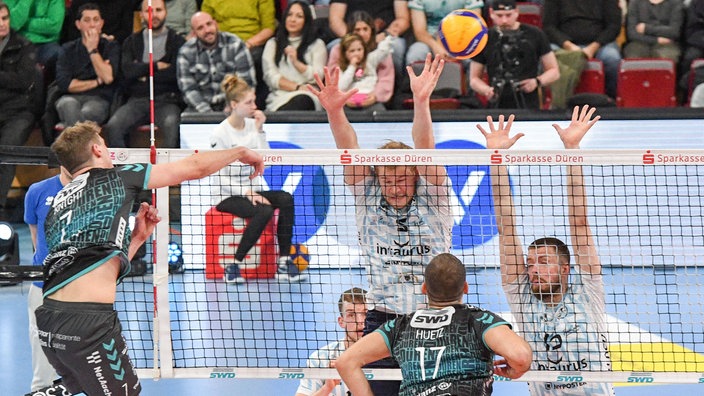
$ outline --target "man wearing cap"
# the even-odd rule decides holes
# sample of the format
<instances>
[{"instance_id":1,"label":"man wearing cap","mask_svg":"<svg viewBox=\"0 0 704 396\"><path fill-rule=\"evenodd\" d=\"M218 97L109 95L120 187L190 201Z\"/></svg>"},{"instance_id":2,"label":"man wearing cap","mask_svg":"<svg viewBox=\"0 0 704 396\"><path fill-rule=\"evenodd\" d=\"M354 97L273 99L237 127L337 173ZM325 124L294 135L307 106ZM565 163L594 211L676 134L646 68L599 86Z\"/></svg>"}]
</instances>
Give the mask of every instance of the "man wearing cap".
<instances>
[{"instance_id":1,"label":"man wearing cap","mask_svg":"<svg viewBox=\"0 0 704 396\"><path fill-rule=\"evenodd\" d=\"M474 57L470 67L470 86L475 92L487 98L492 107L503 108L513 108L540 109L539 87L550 85L560 77L557 59L551 49L546 35L537 27L527 24L523 24L518 21L519 12L515 0L495 0L490 9L490 16L495 26L489 32L487 45L481 53ZM485 69L489 77L489 83L482 79Z\"/></svg>"}]
</instances>

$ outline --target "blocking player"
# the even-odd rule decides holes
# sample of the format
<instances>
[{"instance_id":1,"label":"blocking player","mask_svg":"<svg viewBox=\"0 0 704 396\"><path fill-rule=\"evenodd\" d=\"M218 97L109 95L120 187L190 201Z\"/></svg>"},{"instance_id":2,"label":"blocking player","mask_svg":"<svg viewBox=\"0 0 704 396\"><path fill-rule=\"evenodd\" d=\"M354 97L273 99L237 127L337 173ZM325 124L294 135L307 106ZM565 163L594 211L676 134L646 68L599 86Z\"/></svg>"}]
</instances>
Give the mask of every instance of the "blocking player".
<instances>
[{"instance_id":1,"label":"blocking player","mask_svg":"<svg viewBox=\"0 0 704 396\"><path fill-rule=\"evenodd\" d=\"M373 395L361 367L366 363L391 355L399 361L403 378L399 395L464 395L483 396L492 394L493 373L512 379L520 378L529 368L532 356L532 352L527 342L512 331L510 324L494 313L463 303L463 297L468 291L465 267L459 259L451 254L445 253L433 258L425 271L425 280L422 288L428 299L429 307L397 318L386 323L372 333L365 336L341 355L335 366L354 396ZM500 355L504 358L494 362L495 354Z\"/></svg>"},{"instance_id":2,"label":"blocking player","mask_svg":"<svg viewBox=\"0 0 704 396\"><path fill-rule=\"evenodd\" d=\"M55 196L45 224L48 255L44 263L43 305L36 310L37 325L43 350L71 393L139 395L141 386L128 356L117 314L113 307L118 282L130 271L130 259L151 233L160 218L155 208L143 203L137 215L134 229L130 234L127 217L139 191L178 184L184 181L206 177L234 161L253 166L253 178L263 172L263 158L258 154L244 147L198 153L179 161L161 164L130 164L115 168L98 126L91 122L82 122L64 130L51 147L61 165L69 171L74 180Z\"/></svg>"},{"instance_id":3,"label":"blocking player","mask_svg":"<svg viewBox=\"0 0 704 396\"><path fill-rule=\"evenodd\" d=\"M567 166L567 188L568 216L572 245L575 255L575 267L571 268L571 254L566 244L556 238L540 238L529 245L525 259L516 228L515 211L506 166L491 166L492 189L499 235L501 275L503 288L520 333L528 340L535 352L532 369L555 371L610 371L610 364L605 327L604 288L600 262L587 215L587 203L582 166ZM611 384L578 382L562 383L534 382L529 384L531 395L613 395ZM570 125L565 129L553 124L566 149L578 149L583 136L601 118L594 115L596 109L586 106L574 108ZM488 149L509 149L523 134L509 135L514 118L512 114L507 121L500 115L497 125L488 116L489 132L478 125L479 130L486 137Z\"/></svg>"},{"instance_id":4,"label":"blocking player","mask_svg":"<svg viewBox=\"0 0 704 396\"><path fill-rule=\"evenodd\" d=\"M367 314L364 333L368 333L398 315L412 312L426 303L421 291L424 266L436 255L450 251L453 221L450 203L450 184L444 167L435 165L413 166L405 165L389 166L345 166L343 179L355 196L356 220L363 257L369 266L369 285L368 302L372 307ZM438 55L433 60L428 53L422 73L418 76L407 66L414 103L412 138L416 149L434 149L435 145L429 101L445 63ZM341 71L336 67L331 70L325 67L325 82L316 74L316 81L321 90L308 87L319 99L326 111L335 142L338 149L359 149L359 145L355 131L345 115L344 104L357 90L342 92L337 85ZM393 395L398 393L399 382L373 381L372 386L376 395ZM401 142L390 141L380 149L409 149L413 148ZM392 360L375 363L379 367L398 367Z\"/></svg>"},{"instance_id":5,"label":"blocking player","mask_svg":"<svg viewBox=\"0 0 704 396\"><path fill-rule=\"evenodd\" d=\"M366 316L366 290L357 287L346 290L342 293L338 302L339 315L338 320L338 325L345 330L345 338L329 344L311 354L307 362L307 367L322 368L330 368L335 366L336 359L347 349L361 338L363 334L364 323ZM349 388L338 379L317 380L313 379L302 379L295 396L349 396Z\"/></svg>"}]
</instances>

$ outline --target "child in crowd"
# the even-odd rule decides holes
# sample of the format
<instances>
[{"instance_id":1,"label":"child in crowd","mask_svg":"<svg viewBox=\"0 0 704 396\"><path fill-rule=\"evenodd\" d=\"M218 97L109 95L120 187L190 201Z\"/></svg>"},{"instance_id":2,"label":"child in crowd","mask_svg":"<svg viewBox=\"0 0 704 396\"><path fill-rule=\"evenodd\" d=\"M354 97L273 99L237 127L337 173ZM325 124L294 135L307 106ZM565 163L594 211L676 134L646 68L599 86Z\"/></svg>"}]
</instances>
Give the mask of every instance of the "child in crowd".
<instances>
[{"instance_id":1,"label":"child in crowd","mask_svg":"<svg viewBox=\"0 0 704 396\"><path fill-rule=\"evenodd\" d=\"M340 76L339 86L341 90L358 89L357 93L350 98L346 104L346 109L361 109L371 111L382 111L386 108L372 96L378 80L377 69L378 64L388 56L391 51L393 36L389 36L381 42L375 50L368 52L362 37L356 34L347 34L342 39L340 45L340 51L342 55L339 60L339 65L342 72Z\"/></svg>"}]
</instances>

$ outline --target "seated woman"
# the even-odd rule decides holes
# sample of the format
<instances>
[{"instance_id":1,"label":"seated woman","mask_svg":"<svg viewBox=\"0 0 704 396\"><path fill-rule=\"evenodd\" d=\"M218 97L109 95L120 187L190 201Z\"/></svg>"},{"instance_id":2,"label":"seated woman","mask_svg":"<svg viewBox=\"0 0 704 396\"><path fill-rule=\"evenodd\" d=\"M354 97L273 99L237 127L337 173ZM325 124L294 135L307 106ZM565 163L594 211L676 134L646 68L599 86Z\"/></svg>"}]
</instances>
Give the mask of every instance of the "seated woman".
<instances>
[{"instance_id":1,"label":"seated woman","mask_svg":"<svg viewBox=\"0 0 704 396\"><path fill-rule=\"evenodd\" d=\"M234 263L226 266L224 280L229 283L243 283L244 279L240 272L240 266L250 250L256 243L277 208L278 211L277 237L279 252L277 279L300 282L306 278L291 261L289 256L294 222L294 208L293 197L285 191L264 191L265 183L261 176L250 179L251 169L247 166L229 165L217 174L219 181L212 186L216 209L249 220L236 251ZM210 138L210 144L213 149L222 149L243 146L253 149L270 149L263 127L266 118L263 112L257 109L254 90L243 80L234 75L227 75L221 84L231 110L230 115L216 127Z\"/></svg>"},{"instance_id":2,"label":"seated woman","mask_svg":"<svg viewBox=\"0 0 704 396\"><path fill-rule=\"evenodd\" d=\"M286 110L318 110L322 109L316 97L305 88L306 84L315 84L314 73L322 74L327 56L327 50L322 40L316 38L310 6L304 1L297 0L290 3L282 16L282 20L276 30L275 36L266 43L262 60L264 80L271 91L266 100L266 107L267 111Z\"/></svg>"},{"instance_id":3,"label":"seated woman","mask_svg":"<svg viewBox=\"0 0 704 396\"><path fill-rule=\"evenodd\" d=\"M391 98L394 90L394 82L395 74L393 61L390 54L381 60L376 67L377 81L373 91L368 96L369 105L376 103L386 104ZM368 53L373 51L377 48L375 24L373 19L366 11L357 11L351 14L347 27L348 31L356 34L361 37L366 45ZM331 49L327 65L329 69L340 64L340 47L339 43Z\"/></svg>"}]
</instances>

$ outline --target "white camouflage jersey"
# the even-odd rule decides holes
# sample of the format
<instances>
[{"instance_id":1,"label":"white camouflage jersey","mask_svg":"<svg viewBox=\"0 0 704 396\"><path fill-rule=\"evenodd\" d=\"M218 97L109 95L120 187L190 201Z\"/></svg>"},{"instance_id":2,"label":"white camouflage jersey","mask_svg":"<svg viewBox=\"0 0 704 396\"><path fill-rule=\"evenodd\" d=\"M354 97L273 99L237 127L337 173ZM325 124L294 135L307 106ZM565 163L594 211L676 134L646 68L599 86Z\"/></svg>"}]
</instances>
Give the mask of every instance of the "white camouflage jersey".
<instances>
[{"instance_id":1,"label":"white camouflage jersey","mask_svg":"<svg viewBox=\"0 0 704 396\"><path fill-rule=\"evenodd\" d=\"M436 186L428 184L422 177L418 178L415 196L407 206L400 210L394 209L383 199L380 186L375 176L369 176L350 188L355 195L356 217L360 247L369 267L369 291L367 297L368 304L389 311L401 314L409 313L424 307L425 297L421 292L425 267L435 255L450 252L453 221L449 195L451 190L448 177L443 185Z\"/></svg>"},{"instance_id":2,"label":"white camouflage jersey","mask_svg":"<svg viewBox=\"0 0 704 396\"><path fill-rule=\"evenodd\" d=\"M344 339L330 343L311 354L307 362L307 367L312 368L330 368L330 363L338 358L345 350L345 346ZM322 388L324 385L324 380L320 379L302 379L296 393L299 394L310 395ZM335 396L349 396L350 392L345 384L342 382L334 388L330 395Z\"/></svg>"},{"instance_id":3,"label":"white camouflage jersey","mask_svg":"<svg viewBox=\"0 0 704 396\"><path fill-rule=\"evenodd\" d=\"M535 351L531 370L560 371L611 371L605 320L604 286L602 276L579 273L572 273L569 287L561 302L555 306L548 306L534 296L530 289L530 285L526 274L520 276L515 282L503 287L518 330ZM535 382L529 384L531 396L570 395L609 396L614 394L611 384L601 383L579 382Z\"/></svg>"}]
</instances>

